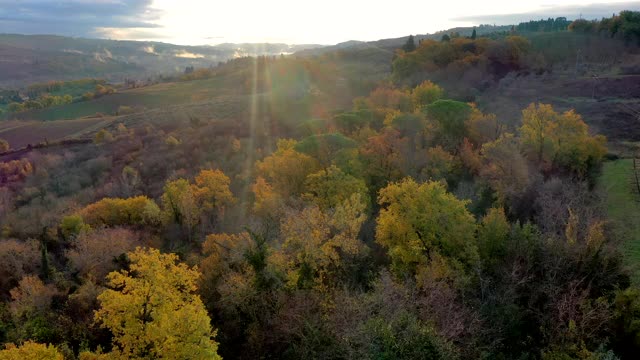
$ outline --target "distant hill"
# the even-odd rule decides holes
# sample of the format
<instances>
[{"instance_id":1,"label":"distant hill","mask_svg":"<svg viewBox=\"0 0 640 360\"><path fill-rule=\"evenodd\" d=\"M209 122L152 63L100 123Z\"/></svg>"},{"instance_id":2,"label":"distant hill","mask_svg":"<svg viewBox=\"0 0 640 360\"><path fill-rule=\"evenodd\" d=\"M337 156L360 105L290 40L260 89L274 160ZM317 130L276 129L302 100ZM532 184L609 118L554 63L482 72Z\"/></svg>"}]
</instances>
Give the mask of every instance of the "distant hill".
<instances>
[{"instance_id":1,"label":"distant hill","mask_svg":"<svg viewBox=\"0 0 640 360\"><path fill-rule=\"evenodd\" d=\"M353 40L329 46L304 49L296 53L296 55L303 56L310 56L323 54L339 50L353 50L374 49L374 48L391 51L399 48L406 43L409 35L403 37L383 39L369 42ZM430 34L421 34L413 35L416 43L424 39L435 39L440 40L444 34L458 33L461 36L469 36L472 34L474 27L459 27L440 31ZM475 28L478 36L504 31L511 29L511 25L500 26L488 25L481 25Z\"/></svg>"},{"instance_id":2,"label":"distant hill","mask_svg":"<svg viewBox=\"0 0 640 360\"><path fill-rule=\"evenodd\" d=\"M140 78L183 71L186 66L208 67L235 57L255 55L271 55L288 54L305 49L320 47L321 45L256 44L222 44L215 46L184 46L157 42L122 41L99 39L76 38L48 35L30 35L0 34L0 87L22 86L29 83L53 80L66 80L87 77L101 77L114 81L121 81L126 77Z\"/></svg>"}]
</instances>

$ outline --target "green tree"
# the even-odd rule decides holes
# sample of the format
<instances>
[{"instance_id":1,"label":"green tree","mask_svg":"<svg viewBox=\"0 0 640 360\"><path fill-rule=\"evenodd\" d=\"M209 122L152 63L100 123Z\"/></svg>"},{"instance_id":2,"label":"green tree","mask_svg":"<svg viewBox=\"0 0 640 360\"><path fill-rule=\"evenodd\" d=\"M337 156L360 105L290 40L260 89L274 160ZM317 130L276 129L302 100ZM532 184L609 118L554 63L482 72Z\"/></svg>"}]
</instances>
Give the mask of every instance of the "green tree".
<instances>
[{"instance_id":1,"label":"green tree","mask_svg":"<svg viewBox=\"0 0 640 360\"><path fill-rule=\"evenodd\" d=\"M506 251L506 244L510 229L510 225L502 208L491 208L483 219L478 229L478 245L480 257L486 267L490 268L504 258Z\"/></svg>"},{"instance_id":2,"label":"green tree","mask_svg":"<svg viewBox=\"0 0 640 360\"><path fill-rule=\"evenodd\" d=\"M415 41L413 35L410 35L407 40L403 47L403 50L406 52L411 52L416 50L416 46Z\"/></svg>"},{"instance_id":3,"label":"green tree","mask_svg":"<svg viewBox=\"0 0 640 360\"><path fill-rule=\"evenodd\" d=\"M303 154L311 156L320 162L321 166L328 167L334 158L341 150L356 148L357 144L355 141L339 133L330 133L326 134L312 135L298 142L294 147L295 150Z\"/></svg>"},{"instance_id":4,"label":"green tree","mask_svg":"<svg viewBox=\"0 0 640 360\"><path fill-rule=\"evenodd\" d=\"M110 273L107 277L109 288L97 297L101 307L95 314L95 319L100 325L113 333L113 342L116 352L127 358L134 359L221 359L217 354L218 345L213 339L215 333L210 324L210 319L199 296L195 294L200 273L184 264L178 262L178 257L174 254L162 254L157 249L138 249L128 254L131 264L128 270Z\"/></svg>"},{"instance_id":5,"label":"green tree","mask_svg":"<svg viewBox=\"0 0 640 360\"><path fill-rule=\"evenodd\" d=\"M465 123L471 113L472 108L468 104L452 100L438 100L433 103L425 107L427 114L429 118L436 121L440 128L442 134L446 143L451 146L455 146L460 143L466 134L466 128Z\"/></svg>"}]
</instances>

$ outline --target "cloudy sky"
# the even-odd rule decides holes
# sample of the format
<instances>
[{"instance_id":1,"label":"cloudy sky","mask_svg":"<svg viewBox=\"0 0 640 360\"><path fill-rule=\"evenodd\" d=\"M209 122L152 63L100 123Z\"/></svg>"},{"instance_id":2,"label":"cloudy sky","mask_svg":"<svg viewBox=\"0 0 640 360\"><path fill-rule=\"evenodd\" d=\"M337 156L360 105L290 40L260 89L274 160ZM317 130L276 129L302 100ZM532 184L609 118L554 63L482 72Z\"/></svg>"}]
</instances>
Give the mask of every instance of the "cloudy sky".
<instances>
[{"instance_id":1,"label":"cloudy sky","mask_svg":"<svg viewBox=\"0 0 640 360\"><path fill-rule=\"evenodd\" d=\"M349 40L372 40L433 32L457 26L467 26L486 23L497 24L511 24L543 17L598 18L611 15L625 9L640 10L640 2L597 0L597 4L582 0L533 0L525 1L503 0L462 0L454 1L394 0L178 0L0 0L0 33L47 34L118 39L151 40L193 45L229 42L271 42L332 44Z\"/></svg>"}]
</instances>

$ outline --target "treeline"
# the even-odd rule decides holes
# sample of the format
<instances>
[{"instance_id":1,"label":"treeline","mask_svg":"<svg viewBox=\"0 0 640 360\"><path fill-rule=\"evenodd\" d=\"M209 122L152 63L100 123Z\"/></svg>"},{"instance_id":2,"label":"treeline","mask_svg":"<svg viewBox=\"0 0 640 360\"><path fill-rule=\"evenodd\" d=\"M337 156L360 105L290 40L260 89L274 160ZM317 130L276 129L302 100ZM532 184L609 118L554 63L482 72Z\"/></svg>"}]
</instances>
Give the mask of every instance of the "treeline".
<instances>
[{"instance_id":1,"label":"treeline","mask_svg":"<svg viewBox=\"0 0 640 360\"><path fill-rule=\"evenodd\" d=\"M83 79L72 81L53 81L41 84L35 84L28 87L22 95L18 90L12 97L6 99L6 110L9 112L18 112L41 109L81 101L85 101L111 94L115 92L115 88L107 83L103 80L89 79Z\"/></svg>"},{"instance_id":2,"label":"treeline","mask_svg":"<svg viewBox=\"0 0 640 360\"><path fill-rule=\"evenodd\" d=\"M426 78L435 81L441 80L449 85L461 83L468 87L480 89L503 77L508 73L536 67L535 59L530 56L531 43L525 37L513 35L494 40L485 37L467 38L452 36L448 36L441 41L429 40L424 40L412 51L398 51L392 65L394 80L401 83L417 84Z\"/></svg>"},{"instance_id":3,"label":"treeline","mask_svg":"<svg viewBox=\"0 0 640 360\"><path fill-rule=\"evenodd\" d=\"M612 16L611 18L604 18L600 20L595 20L591 21L583 19L576 20L570 24L568 30L578 33L603 35L624 40L625 42L630 43L640 44L640 12L634 11L621 11L620 14Z\"/></svg>"},{"instance_id":4,"label":"treeline","mask_svg":"<svg viewBox=\"0 0 640 360\"><path fill-rule=\"evenodd\" d=\"M546 20L542 19L538 20L532 20L528 22L522 22L517 25L514 29L519 32L554 32L563 31L567 30L569 26L572 22L565 17L559 17L557 18L549 18Z\"/></svg>"}]
</instances>

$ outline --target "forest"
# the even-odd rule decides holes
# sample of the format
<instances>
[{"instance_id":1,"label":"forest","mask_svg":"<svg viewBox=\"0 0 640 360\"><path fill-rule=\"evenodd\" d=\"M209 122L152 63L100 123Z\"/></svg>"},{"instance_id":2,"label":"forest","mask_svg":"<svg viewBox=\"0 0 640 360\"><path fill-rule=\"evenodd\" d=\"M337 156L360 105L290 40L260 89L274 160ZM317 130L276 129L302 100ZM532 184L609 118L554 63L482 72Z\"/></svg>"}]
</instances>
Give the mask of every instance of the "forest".
<instances>
[{"instance_id":1,"label":"forest","mask_svg":"<svg viewBox=\"0 0 640 360\"><path fill-rule=\"evenodd\" d=\"M604 164L617 158L621 141L612 142L579 111L530 98L513 119L488 111L482 94L509 76L543 76L575 62L574 53L558 54L558 46L541 48L527 33L558 33L559 42L573 36L576 44L605 42L630 54L637 54L639 12L627 12L598 22L561 18L519 24L506 33L464 36L453 33L439 39L409 40L385 62L367 52L349 53L344 50L308 58L292 56L239 58L214 68L195 69L122 96L150 103L171 86L190 86L193 108L176 101L180 115L123 111L131 102L108 103L121 113L100 116L85 137L13 149L10 141L0 141L0 345L0 359L87 360L112 359L491 359L596 360L635 359L640 350L640 271L625 255L626 246L607 210L607 194L598 187ZM119 95L103 80L35 84L27 89L33 100L13 104L11 112L43 111L105 103ZM214 80L222 93L224 116L196 111L205 98L199 87ZM381 64L388 74L373 73ZM61 102L44 102L62 96Z\"/></svg>"}]
</instances>

